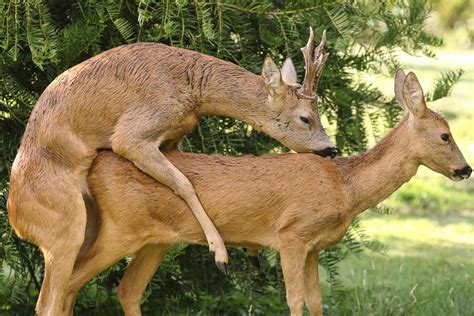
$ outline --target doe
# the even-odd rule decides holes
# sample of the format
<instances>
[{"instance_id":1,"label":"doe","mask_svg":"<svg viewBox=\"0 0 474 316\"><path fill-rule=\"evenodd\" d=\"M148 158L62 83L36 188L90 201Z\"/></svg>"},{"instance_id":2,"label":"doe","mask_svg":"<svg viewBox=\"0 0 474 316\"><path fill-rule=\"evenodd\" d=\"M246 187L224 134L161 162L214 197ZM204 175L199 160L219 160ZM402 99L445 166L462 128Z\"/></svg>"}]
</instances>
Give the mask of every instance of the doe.
<instances>
[{"instance_id":1,"label":"doe","mask_svg":"<svg viewBox=\"0 0 474 316\"><path fill-rule=\"evenodd\" d=\"M375 147L359 155L328 160L309 154L291 154L262 157L228 157L172 152L166 152L166 156L191 182L210 217L217 227L227 245L245 247L250 249L269 248L280 251L288 303L293 316L302 315L304 302L312 315L322 315L322 301L318 275L318 258L320 251L340 241L356 215L382 201L416 174L419 165L423 165L456 181L468 178L472 172L455 142L445 119L426 107L421 87L414 73L405 74L399 69L395 79L396 98L406 113L399 123ZM169 189L138 170L129 161L111 152L103 151L95 160L88 178L88 183L96 204L91 206L89 222L91 223L81 255L75 264L66 300L66 312L71 314L77 291L90 279L127 254L135 254L118 289L118 296L126 315L140 315L140 302L144 289L170 247L177 243L205 243L205 238L196 219L191 215L186 204Z\"/></svg>"}]
</instances>

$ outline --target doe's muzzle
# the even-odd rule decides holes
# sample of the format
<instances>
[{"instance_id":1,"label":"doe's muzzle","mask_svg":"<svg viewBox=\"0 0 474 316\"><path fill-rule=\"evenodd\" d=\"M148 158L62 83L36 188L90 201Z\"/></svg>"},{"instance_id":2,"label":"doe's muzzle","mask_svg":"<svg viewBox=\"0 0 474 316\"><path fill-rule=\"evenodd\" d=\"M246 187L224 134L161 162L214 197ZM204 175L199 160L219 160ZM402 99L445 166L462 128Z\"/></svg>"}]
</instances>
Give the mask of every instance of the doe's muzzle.
<instances>
[{"instance_id":1,"label":"doe's muzzle","mask_svg":"<svg viewBox=\"0 0 474 316\"><path fill-rule=\"evenodd\" d=\"M468 165L466 165L466 166L460 169L455 169L454 172L454 176L463 178L464 179L465 179L469 178L472 172L472 168Z\"/></svg>"}]
</instances>

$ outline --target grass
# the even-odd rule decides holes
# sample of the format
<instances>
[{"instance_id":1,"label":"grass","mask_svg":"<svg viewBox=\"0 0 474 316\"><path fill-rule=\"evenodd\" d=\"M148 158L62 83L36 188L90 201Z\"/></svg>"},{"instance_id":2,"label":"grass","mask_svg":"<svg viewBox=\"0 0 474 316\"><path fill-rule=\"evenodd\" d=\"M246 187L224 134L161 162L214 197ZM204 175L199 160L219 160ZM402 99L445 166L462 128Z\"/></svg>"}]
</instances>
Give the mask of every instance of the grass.
<instances>
[{"instance_id":1,"label":"grass","mask_svg":"<svg viewBox=\"0 0 474 316\"><path fill-rule=\"evenodd\" d=\"M342 314L371 315L474 315L474 259L472 247L473 223L462 218L442 216L440 219L409 215L384 216L369 214L364 221L368 233L389 246L387 254L365 253L359 258L354 257L344 262L341 268L341 278L348 284L347 300L341 310Z\"/></svg>"},{"instance_id":2,"label":"grass","mask_svg":"<svg viewBox=\"0 0 474 316\"><path fill-rule=\"evenodd\" d=\"M371 213L363 214L363 224L369 236L386 243L389 250L384 254L365 252L359 258L353 257L340 264L341 276L347 287L347 298L339 310L330 314L351 315L474 315L474 182L472 178L466 181L456 183L422 166L417 175L383 203L395 211L390 215L382 215ZM407 56L401 56L401 61L406 71L414 71L420 80L425 92L429 91L440 72L461 67L466 71L461 81L456 85L450 97L429 104L430 108L440 111L446 116L450 124L452 133L469 164L474 166L474 51L461 52L440 50L437 60ZM365 79L381 88L386 94L390 94L393 88L393 79L374 76ZM327 285L323 283L323 292L328 293Z\"/></svg>"}]
</instances>

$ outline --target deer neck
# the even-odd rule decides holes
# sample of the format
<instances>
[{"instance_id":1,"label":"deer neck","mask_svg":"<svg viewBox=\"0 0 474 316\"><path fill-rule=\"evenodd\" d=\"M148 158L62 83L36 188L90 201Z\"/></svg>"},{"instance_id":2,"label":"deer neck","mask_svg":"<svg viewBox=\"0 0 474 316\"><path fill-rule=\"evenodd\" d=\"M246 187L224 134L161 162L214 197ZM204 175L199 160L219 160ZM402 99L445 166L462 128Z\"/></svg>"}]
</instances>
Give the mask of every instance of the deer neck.
<instances>
[{"instance_id":1,"label":"deer neck","mask_svg":"<svg viewBox=\"0 0 474 316\"><path fill-rule=\"evenodd\" d=\"M416 174L419 163L409 144L409 131L408 116L405 116L397 126L375 146L368 151L359 155L353 157L347 158L342 171L344 181L348 188L351 198L350 204L354 216L371 207L373 207L393 193L403 184L408 181Z\"/></svg>"},{"instance_id":2,"label":"deer neck","mask_svg":"<svg viewBox=\"0 0 474 316\"><path fill-rule=\"evenodd\" d=\"M231 117L245 122L253 126L259 130L262 125L261 120L270 109L268 103L268 95L265 89L264 82L261 77L235 65L228 67L222 67L222 69L216 69L212 75L202 93L200 105L198 109L199 116L210 115L217 115Z\"/></svg>"}]
</instances>

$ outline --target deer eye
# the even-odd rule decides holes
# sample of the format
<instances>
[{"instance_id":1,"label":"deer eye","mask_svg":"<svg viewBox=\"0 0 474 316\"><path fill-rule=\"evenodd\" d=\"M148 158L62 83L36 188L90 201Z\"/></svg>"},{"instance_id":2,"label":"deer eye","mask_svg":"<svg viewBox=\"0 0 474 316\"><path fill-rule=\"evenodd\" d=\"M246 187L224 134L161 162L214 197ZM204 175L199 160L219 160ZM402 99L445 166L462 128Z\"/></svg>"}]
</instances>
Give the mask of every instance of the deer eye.
<instances>
[{"instance_id":1,"label":"deer eye","mask_svg":"<svg viewBox=\"0 0 474 316\"><path fill-rule=\"evenodd\" d=\"M450 138L450 135L446 133L442 134L441 135L441 139L446 142L449 142Z\"/></svg>"},{"instance_id":2,"label":"deer eye","mask_svg":"<svg viewBox=\"0 0 474 316\"><path fill-rule=\"evenodd\" d=\"M304 123L309 125L310 123L310 119L306 117L300 116L301 121L304 122Z\"/></svg>"}]
</instances>

